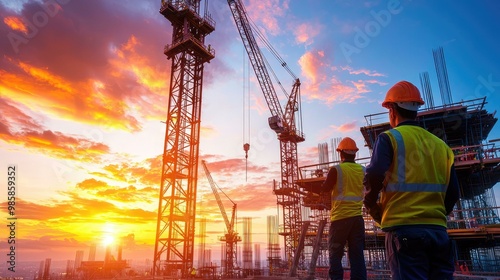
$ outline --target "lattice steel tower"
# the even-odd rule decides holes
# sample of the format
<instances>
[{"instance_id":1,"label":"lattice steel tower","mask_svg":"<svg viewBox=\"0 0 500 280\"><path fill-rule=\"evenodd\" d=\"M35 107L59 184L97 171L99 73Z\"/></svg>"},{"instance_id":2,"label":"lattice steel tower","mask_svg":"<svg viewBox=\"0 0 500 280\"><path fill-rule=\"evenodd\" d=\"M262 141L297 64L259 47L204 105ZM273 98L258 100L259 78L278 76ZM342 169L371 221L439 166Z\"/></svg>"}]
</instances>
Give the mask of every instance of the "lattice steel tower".
<instances>
[{"instance_id":1,"label":"lattice steel tower","mask_svg":"<svg viewBox=\"0 0 500 280\"><path fill-rule=\"evenodd\" d=\"M193 266L198 163L203 74L204 64L214 58L214 52L209 45L205 46L205 37L215 30L215 23L207 12L207 5L205 0L204 15L200 16L200 0L162 0L160 13L172 23L172 44L165 46L164 53L172 61L168 107L161 179L161 187L159 195L157 226L154 257L153 275L171 276L178 278L187 278Z\"/></svg>"}]
</instances>

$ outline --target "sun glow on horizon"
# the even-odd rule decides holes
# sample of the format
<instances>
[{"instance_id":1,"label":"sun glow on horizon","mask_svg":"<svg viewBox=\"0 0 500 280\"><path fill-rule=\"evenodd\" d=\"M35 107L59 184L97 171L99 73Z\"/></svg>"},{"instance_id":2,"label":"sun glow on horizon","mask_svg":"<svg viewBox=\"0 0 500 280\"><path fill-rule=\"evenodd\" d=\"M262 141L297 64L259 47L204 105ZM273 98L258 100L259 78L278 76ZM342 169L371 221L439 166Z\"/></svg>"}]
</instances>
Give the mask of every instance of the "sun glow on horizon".
<instances>
[{"instance_id":1,"label":"sun glow on horizon","mask_svg":"<svg viewBox=\"0 0 500 280\"><path fill-rule=\"evenodd\" d=\"M115 244L116 240L115 235L116 237L117 231L116 233L115 225L110 223L107 223L103 225L103 229L102 244L106 247L110 246Z\"/></svg>"},{"instance_id":2,"label":"sun glow on horizon","mask_svg":"<svg viewBox=\"0 0 500 280\"><path fill-rule=\"evenodd\" d=\"M115 242L115 237L111 235L105 235L102 242L104 243L102 244L106 247L113 245Z\"/></svg>"}]
</instances>

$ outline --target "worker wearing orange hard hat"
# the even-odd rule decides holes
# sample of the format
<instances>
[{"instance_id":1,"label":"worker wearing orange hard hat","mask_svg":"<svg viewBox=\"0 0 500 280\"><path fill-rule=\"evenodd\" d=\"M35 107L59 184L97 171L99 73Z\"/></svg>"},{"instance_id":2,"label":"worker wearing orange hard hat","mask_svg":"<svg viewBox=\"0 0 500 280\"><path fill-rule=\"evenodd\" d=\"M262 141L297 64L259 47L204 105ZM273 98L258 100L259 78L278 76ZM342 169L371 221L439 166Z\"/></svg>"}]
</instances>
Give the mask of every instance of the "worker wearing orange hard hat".
<instances>
[{"instance_id":1,"label":"worker wearing orange hard hat","mask_svg":"<svg viewBox=\"0 0 500 280\"><path fill-rule=\"evenodd\" d=\"M417 87L406 81L400 81L389 89L381 106L389 109L389 118L392 129L379 134L375 142L370 163L366 168L364 183L365 188L364 205L374 219L385 233L385 243L386 255L393 279L453 279L454 265L452 247L447 231L447 215L450 214L459 198L459 187L454 165L454 154L444 141L418 125L417 118L418 109L424 102Z\"/></svg>"},{"instance_id":2,"label":"worker wearing orange hard hat","mask_svg":"<svg viewBox=\"0 0 500 280\"><path fill-rule=\"evenodd\" d=\"M355 163L355 156L359 149L353 139L345 136L338 145L337 150L340 153L341 163L330 168L326 179L319 189L311 190L314 192L331 192L331 209L329 235L328 240L330 265L329 270L330 279L336 280L343 279L344 270L341 263L344 253L344 248L347 242L349 262L351 266L351 271L350 275L351 279L367 279L366 267L363 250L364 250L364 235L365 231L362 210L364 167L359 164Z\"/></svg>"}]
</instances>

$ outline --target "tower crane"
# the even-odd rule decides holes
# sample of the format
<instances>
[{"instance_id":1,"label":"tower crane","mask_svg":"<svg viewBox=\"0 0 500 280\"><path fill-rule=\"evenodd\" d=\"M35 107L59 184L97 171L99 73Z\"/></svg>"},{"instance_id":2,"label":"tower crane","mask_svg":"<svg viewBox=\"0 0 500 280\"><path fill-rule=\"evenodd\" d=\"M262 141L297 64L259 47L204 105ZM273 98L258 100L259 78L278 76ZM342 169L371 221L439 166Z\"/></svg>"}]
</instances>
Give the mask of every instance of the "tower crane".
<instances>
[{"instance_id":1,"label":"tower crane","mask_svg":"<svg viewBox=\"0 0 500 280\"><path fill-rule=\"evenodd\" d=\"M274 194L278 196L278 204L282 205L283 213L283 230L279 233L284 236L285 246L285 255L290 268L299 238L301 217L300 192L299 187L294 183L298 178L297 143L305 141L304 135L301 131L300 100L300 81L291 71L283 60L274 51L273 53L280 61L282 66L290 73L295 80L284 111L281 106L266 66L264 58L253 34L247 15L245 8L241 0L227 0L238 30L271 114L268 120L270 127L276 132L280 145L281 167L281 180L278 184L274 183L273 190Z\"/></svg>"},{"instance_id":2,"label":"tower crane","mask_svg":"<svg viewBox=\"0 0 500 280\"><path fill-rule=\"evenodd\" d=\"M201 117L204 64L210 62L215 56L214 48L205 45L205 38L215 30L215 22L208 12L206 0L204 14L201 14L201 0L161 0L160 13L172 24L172 43L164 47L164 53L171 62L170 85L168 92L168 106L163 154L162 160L161 184L159 193L153 269L153 277L187 278L192 270L194 261L194 252L196 205Z\"/></svg>"},{"instance_id":3,"label":"tower crane","mask_svg":"<svg viewBox=\"0 0 500 280\"><path fill-rule=\"evenodd\" d=\"M206 165L206 161L202 160L202 164L207 178L209 182L211 187L226 225L227 232L224 236L220 237L220 241L225 241L225 251L226 261L224 269L223 274L229 278L233 276L235 268L237 267L237 258L236 256L237 242L241 241L241 238L235 230L234 228L236 216L236 212L237 206L230 198L226 196L232 203L232 211L231 220L229 220L223 204L217 189L218 188L211 175Z\"/></svg>"}]
</instances>

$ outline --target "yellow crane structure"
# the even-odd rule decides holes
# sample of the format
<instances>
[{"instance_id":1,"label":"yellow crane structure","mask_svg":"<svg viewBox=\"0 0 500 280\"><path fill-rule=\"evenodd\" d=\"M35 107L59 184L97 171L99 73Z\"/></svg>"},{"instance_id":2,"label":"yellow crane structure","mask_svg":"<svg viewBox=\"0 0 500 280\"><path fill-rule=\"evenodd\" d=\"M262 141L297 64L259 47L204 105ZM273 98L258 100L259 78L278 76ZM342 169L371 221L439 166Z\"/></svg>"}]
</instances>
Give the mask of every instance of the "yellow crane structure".
<instances>
[{"instance_id":1,"label":"yellow crane structure","mask_svg":"<svg viewBox=\"0 0 500 280\"><path fill-rule=\"evenodd\" d=\"M273 190L282 209L283 223L279 233L284 236L285 258L291 268L294 255L299 240L301 224L301 190L294 182L298 179L298 172L297 143L305 141L305 137L301 130L300 93L300 81L272 47L262 36L260 38L264 41L281 64L295 80L284 111L281 106L266 66L266 62L256 41L244 6L241 0L227 0L236 25L260 86L271 114L268 120L270 126L276 133L280 144L281 180L278 184L274 183Z\"/></svg>"},{"instance_id":2,"label":"yellow crane structure","mask_svg":"<svg viewBox=\"0 0 500 280\"><path fill-rule=\"evenodd\" d=\"M233 277L237 268L237 243L241 241L241 238L235 230L236 213L237 205L223 192L232 204L232 213L230 221L226 212L218 191L217 192L218 186L214 181L209 170L207 169L206 161L202 160L202 163L205 173L210 185L226 225L227 232L222 236L220 237L220 241L225 242L225 255L226 261L222 273L225 277L229 278Z\"/></svg>"}]
</instances>

